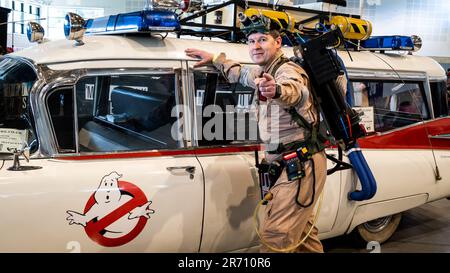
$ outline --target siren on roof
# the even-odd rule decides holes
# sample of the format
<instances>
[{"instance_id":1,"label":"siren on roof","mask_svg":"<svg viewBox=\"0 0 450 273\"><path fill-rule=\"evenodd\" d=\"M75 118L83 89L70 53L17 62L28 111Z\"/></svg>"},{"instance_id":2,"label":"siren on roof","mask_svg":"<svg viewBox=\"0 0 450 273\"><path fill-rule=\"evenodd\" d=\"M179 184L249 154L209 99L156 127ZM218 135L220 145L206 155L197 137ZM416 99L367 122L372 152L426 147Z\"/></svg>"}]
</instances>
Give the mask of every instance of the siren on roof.
<instances>
[{"instance_id":1,"label":"siren on roof","mask_svg":"<svg viewBox=\"0 0 450 273\"><path fill-rule=\"evenodd\" d=\"M86 34L114 34L125 33L148 32L165 32L176 31L180 29L180 25L178 20L178 16L175 12L168 10L158 10L145 10L108 16L87 20L86 25Z\"/></svg>"},{"instance_id":2,"label":"siren on roof","mask_svg":"<svg viewBox=\"0 0 450 273\"><path fill-rule=\"evenodd\" d=\"M420 37L414 35L410 37L408 36L400 36L396 35L394 36L379 36L371 37L365 41L361 41L361 46L363 50L390 51L388 50L401 51L417 51L421 49L422 45L422 41Z\"/></svg>"}]
</instances>

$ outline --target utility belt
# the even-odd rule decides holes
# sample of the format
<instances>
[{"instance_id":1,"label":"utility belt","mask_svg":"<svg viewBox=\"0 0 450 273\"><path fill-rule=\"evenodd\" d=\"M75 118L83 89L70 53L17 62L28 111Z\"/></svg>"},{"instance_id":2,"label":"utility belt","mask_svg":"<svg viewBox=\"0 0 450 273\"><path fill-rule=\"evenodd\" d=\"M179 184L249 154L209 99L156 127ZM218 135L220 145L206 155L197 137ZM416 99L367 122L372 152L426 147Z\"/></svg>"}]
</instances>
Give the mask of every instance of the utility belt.
<instances>
[{"instance_id":1,"label":"utility belt","mask_svg":"<svg viewBox=\"0 0 450 273\"><path fill-rule=\"evenodd\" d=\"M308 150L308 154L311 154L311 156L316 153L322 151L326 148L325 144L319 141L314 141L311 140L307 141L296 141L286 144L280 143L277 148L277 149L266 152L269 154L284 154L299 150L300 149L306 148Z\"/></svg>"},{"instance_id":2,"label":"utility belt","mask_svg":"<svg viewBox=\"0 0 450 273\"><path fill-rule=\"evenodd\" d=\"M262 199L266 195L276 182L286 167L288 181L292 181L303 178L305 175L305 162L309 161L314 154L322 151L325 149L325 145L318 143L314 143L311 141L297 141L284 145L280 143L277 150L268 152L270 154L280 154L281 158L273 161L269 163L264 159L258 164L258 168Z\"/></svg>"}]
</instances>

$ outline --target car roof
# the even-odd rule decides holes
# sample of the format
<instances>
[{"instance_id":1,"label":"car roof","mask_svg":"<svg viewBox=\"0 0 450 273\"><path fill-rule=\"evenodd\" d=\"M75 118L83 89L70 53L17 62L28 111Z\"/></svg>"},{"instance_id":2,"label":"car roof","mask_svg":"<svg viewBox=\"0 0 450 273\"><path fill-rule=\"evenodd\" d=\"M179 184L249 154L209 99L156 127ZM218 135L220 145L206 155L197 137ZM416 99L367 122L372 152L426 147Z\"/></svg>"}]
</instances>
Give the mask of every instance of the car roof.
<instances>
[{"instance_id":1,"label":"car roof","mask_svg":"<svg viewBox=\"0 0 450 273\"><path fill-rule=\"evenodd\" d=\"M153 37L146 35L98 35L84 37L84 45L77 46L75 41L64 40L48 41L23 50L12 55L25 57L37 64L48 64L80 63L80 69L86 66L81 62L108 60L148 60L152 59L163 60L195 60L186 56L184 52L185 48L199 48L214 53L225 52L228 58L244 63L252 63L246 45L226 42L195 39L175 38L170 37L163 39L157 36ZM428 57L414 55L388 54L374 53L367 51L354 52L338 51L348 70L361 70L390 71L394 69L398 72L426 72L430 77L439 78L445 78L446 74L443 68L434 60ZM282 47L286 55L292 56L292 47ZM78 66L71 65L71 69Z\"/></svg>"}]
</instances>

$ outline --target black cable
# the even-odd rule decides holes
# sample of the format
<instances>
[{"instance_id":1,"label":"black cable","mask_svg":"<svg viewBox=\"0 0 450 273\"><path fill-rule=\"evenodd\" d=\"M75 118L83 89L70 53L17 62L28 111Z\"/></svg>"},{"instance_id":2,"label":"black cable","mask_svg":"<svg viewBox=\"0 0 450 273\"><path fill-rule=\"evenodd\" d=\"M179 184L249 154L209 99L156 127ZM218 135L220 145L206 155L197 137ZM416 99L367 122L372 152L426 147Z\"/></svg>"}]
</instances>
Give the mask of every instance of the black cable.
<instances>
[{"instance_id":1,"label":"black cable","mask_svg":"<svg viewBox=\"0 0 450 273\"><path fill-rule=\"evenodd\" d=\"M343 156L343 152L339 145L338 147L338 159L337 159L330 155L326 154L327 159L328 159L337 164L336 166L335 166L331 169L327 170L327 176L333 174L334 172L348 169L352 169L353 167L352 165L343 161L342 162Z\"/></svg>"},{"instance_id":2,"label":"black cable","mask_svg":"<svg viewBox=\"0 0 450 273\"><path fill-rule=\"evenodd\" d=\"M200 166L202 173L203 193L202 191L203 197L203 203L202 218L201 225L200 242L198 248L198 252L200 252L202 247L202 243L203 241L202 239L204 234L205 218L205 205L206 201L205 195L206 197L205 186L206 184L203 166L200 161L197 155L195 155L195 157Z\"/></svg>"},{"instance_id":3,"label":"black cable","mask_svg":"<svg viewBox=\"0 0 450 273\"><path fill-rule=\"evenodd\" d=\"M314 159L312 158L308 161L311 161L312 168L313 182L313 191L311 200L309 204L305 205L301 204L301 203L299 200L300 191L301 187L301 179L298 180L298 187L296 197L295 199L297 204L301 207L303 208L307 208L311 206L314 203L315 195L316 178L315 173L315 166Z\"/></svg>"},{"instance_id":4,"label":"black cable","mask_svg":"<svg viewBox=\"0 0 450 273\"><path fill-rule=\"evenodd\" d=\"M346 52L348 53L348 54L351 61L353 62L353 59L348 48L346 41L343 42Z\"/></svg>"},{"instance_id":5,"label":"black cable","mask_svg":"<svg viewBox=\"0 0 450 273\"><path fill-rule=\"evenodd\" d=\"M4 159L0 168L0 170L4 167L5 161Z\"/></svg>"}]
</instances>

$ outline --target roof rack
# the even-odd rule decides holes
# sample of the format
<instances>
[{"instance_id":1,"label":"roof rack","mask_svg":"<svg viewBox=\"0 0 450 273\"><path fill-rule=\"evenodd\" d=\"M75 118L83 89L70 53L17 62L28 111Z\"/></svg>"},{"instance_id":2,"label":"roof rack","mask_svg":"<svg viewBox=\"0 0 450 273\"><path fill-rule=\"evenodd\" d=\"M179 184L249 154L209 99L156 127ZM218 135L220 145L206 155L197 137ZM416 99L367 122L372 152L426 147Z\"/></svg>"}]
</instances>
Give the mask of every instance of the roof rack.
<instances>
[{"instance_id":1,"label":"roof rack","mask_svg":"<svg viewBox=\"0 0 450 273\"><path fill-rule=\"evenodd\" d=\"M300 21L296 22L296 26L303 25L307 25L313 23L319 23L324 24L325 21L328 20L330 15L350 17L359 19L360 15L354 15L342 13L328 12L301 8L297 7L280 5L275 5L267 3L239 0L230 0L220 4L205 6L205 8L179 20L181 27L181 29L176 36L180 37L183 35L192 35L202 37L217 37L232 42L238 42L243 41L244 36L240 29L238 21L238 14L248 8L259 8L280 11L287 11L299 18L307 18ZM207 15L228 6L233 6L233 22L231 26L225 26L221 24L207 24ZM203 18L201 23L194 22L192 21L198 18Z\"/></svg>"},{"instance_id":2,"label":"roof rack","mask_svg":"<svg viewBox=\"0 0 450 273\"><path fill-rule=\"evenodd\" d=\"M198 6L199 0L183 0L187 10L194 10L193 14L182 13L178 1L171 1L171 8L153 8L135 12L123 13L92 19L85 20L78 15L70 12L66 15L64 31L67 38L76 41L78 45L83 45L83 34L93 35L106 34L173 32L179 37L186 35L220 38L230 42L244 42L246 38L240 28L241 20L253 20L261 15L270 18L283 33L283 44L298 47L307 41L318 37L325 33L338 29L340 33L338 43L332 47L338 47L344 45L346 49L378 51L417 51L422 45L421 39L416 36L409 37L405 36L387 36L371 37L372 25L369 21L361 19L359 15L353 15L313 10L289 6L266 4L259 2L250 2L242 0L230 0L220 4L209 6ZM221 14L216 11L231 6L233 15L226 18L232 18L226 25L222 25ZM213 12L216 17L215 24L207 23L207 15ZM191 1L195 1L195 8L190 9ZM194 22L197 18L201 18L201 22ZM39 29L35 28L34 33ZM295 18L303 18L299 20Z\"/></svg>"}]
</instances>

